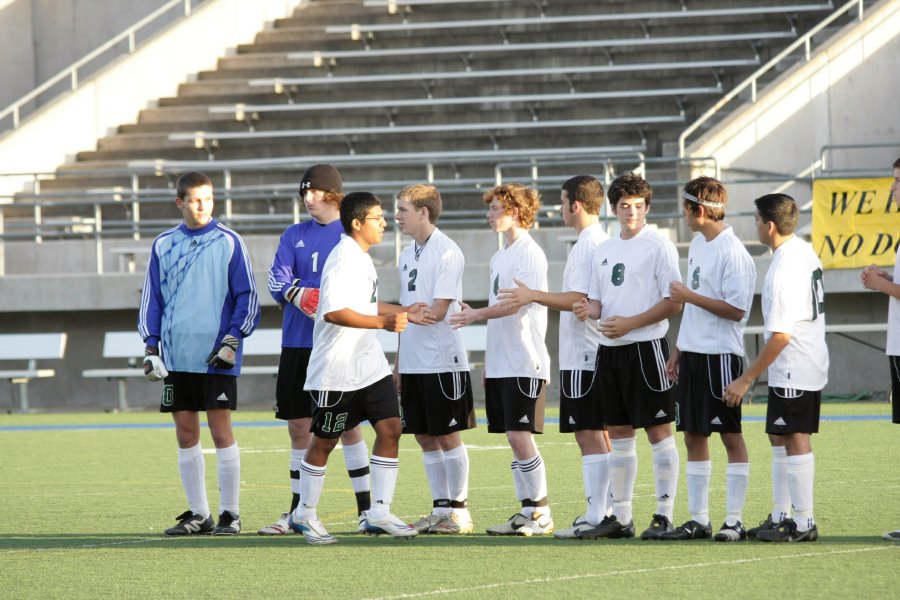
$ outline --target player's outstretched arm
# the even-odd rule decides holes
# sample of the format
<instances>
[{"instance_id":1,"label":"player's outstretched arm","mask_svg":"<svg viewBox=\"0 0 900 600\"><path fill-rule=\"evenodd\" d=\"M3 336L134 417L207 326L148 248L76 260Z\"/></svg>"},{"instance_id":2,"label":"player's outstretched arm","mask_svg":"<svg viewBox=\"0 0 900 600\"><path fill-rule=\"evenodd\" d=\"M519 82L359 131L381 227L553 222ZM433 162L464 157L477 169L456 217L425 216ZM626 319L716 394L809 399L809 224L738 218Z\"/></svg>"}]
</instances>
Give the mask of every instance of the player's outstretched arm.
<instances>
[{"instance_id":1,"label":"player's outstretched arm","mask_svg":"<svg viewBox=\"0 0 900 600\"><path fill-rule=\"evenodd\" d=\"M379 315L388 315L400 313L407 313L408 322L419 325L431 325L437 322L430 310L429 306L423 302L418 302L405 307L400 305L382 302L379 301L378 306Z\"/></svg>"},{"instance_id":2,"label":"player's outstretched arm","mask_svg":"<svg viewBox=\"0 0 900 600\"><path fill-rule=\"evenodd\" d=\"M745 314L744 310L733 306L723 300L714 299L697 293L691 290L679 281L672 281L669 288L670 294L670 299L675 302L682 304L690 303L719 317L737 322L741 321Z\"/></svg>"},{"instance_id":3,"label":"player's outstretched arm","mask_svg":"<svg viewBox=\"0 0 900 600\"><path fill-rule=\"evenodd\" d=\"M682 305L667 298L663 298L656 304L642 313L628 317L612 316L600 321L599 327L602 334L611 339L620 338L633 330L657 323L677 313L682 310Z\"/></svg>"},{"instance_id":4,"label":"player's outstretched arm","mask_svg":"<svg viewBox=\"0 0 900 600\"><path fill-rule=\"evenodd\" d=\"M788 344L791 337L789 333L774 332L753 362L741 376L733 380L725 389L723 395L723 401L730 407L735 407L740 405L743 398L747 393L755 380L773 363L781 352Z\"/></svg>"},{"instance_id":5,"label":"player's outstretched arm","mask_svg":"<svg viewBox=\"0 0 900 600\"><path fill-rule=\"evenodd\" d=\"M374 316L372 315L365 315L348 308L345 308L327 313L323 317L326 322L341 326L362 329L383 329L394 332L401 332L406 328L407 320L405 312L397 312L390 314Z\"/></svg>"},{"instance_id":6,"label":"player's outstretched arm","mask_svg":"<svg viewBox=\"0 0 900 600\"><path fill-rule=\"evenodd\" d=\"M599 319L602 307L600 302L592 299L583 298L573 303L571 309L573 313L579 320L584 321L588 319L595 320Z\"/></svg>"},{"instance_id":7,"label":"player's outstretched arm","mask_svg":"<svg viewBox=\"0 0 900 600\"><path fill-rule=\"evenodd\" d=\"M537 303L552 309L560 311L571 311L574 303L580 299L586 298L586 294L572 291L567 292L553 293L532 289L515 277L516 288L500 289L497 297L499 301L510 304L518 309L530 303Z\"/></svg>"},{"instance_id":8,"label":"player's outstretched arm","mask_svg":"<svg viewBox=\"0 0 900 600\"><path fill-rule=\"evenodd\" d=\"M500 318L514 314L518 311L518 307L507 304L501 302L490 306L476 309L470 306L464 302L460 301L461 310L455 314L451 316L450 322L452 329L458 329L476 321Z\"/></svg>"}]
</instances>

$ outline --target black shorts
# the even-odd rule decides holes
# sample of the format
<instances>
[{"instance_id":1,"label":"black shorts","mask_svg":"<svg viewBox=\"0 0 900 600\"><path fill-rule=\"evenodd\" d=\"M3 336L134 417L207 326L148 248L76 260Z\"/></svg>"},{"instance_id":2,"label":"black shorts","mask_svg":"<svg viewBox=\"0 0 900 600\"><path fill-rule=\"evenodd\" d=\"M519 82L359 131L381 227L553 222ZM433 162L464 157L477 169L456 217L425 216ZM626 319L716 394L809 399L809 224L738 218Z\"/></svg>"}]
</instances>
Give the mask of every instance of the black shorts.
<instances>
[{"instance_id":1,"label":"black shorts","mask_svg":"<svg viewBox=\"0 0 900 600\"><path fill-rule=\"evenodd\" d=\"M782 435L792 433L818 433L821 402L821 391L809 391L786 388L778 388L769 386L768 391L768 401L766 421L766 434Z\"/></svg>"},{"instance_id":2,"label":"black shorts","mask_svg":"<svg viewBox=\"0 0 900 600\"><path fill-rule=\"evenodd\" d=\"M237 402L237 377L230 375L177 372L171 372L164 380L163 390L159 412L168 413L182 411L189 411L198 412L213 409L225 409L236 410Z\"/></svg>"},{"instance_id":3,"label":"black shorts","mask_svg":"<svg viewBox=\"0 0 900 600\"><path fill-rule=\"evenodd\" d=\"M733 354L705 354L689 352L683 352L680 357L679 370L679 377L675 390L676 427L678 431L709 436L713 433L741 433L741 406L733 408L727 406L723 400L723 389L743 372L743 358Z\"/></svg>"},{"instance_id":4,"label":"black shorts","mask_svg":"<svg viewBox=\"0 0 900 600\"><path fill-rule=\"evenodd\" d=\"M275 418L289 420L305 418L311 418L313 411L313 404L308 393L303 388L306 380L307 370L311 353L311 348L282 348L276 383L276 395Z\"/></svg>"},{"instance_id":5,"label":"black shorts","mask_svg":"<svg viewBox=\"0 0 900 600\"><path fill-rule=\"evenodd\" d=\"M403 434L423 434L433 436L441 436L463 430L474 428L476 424L470 376L468 371L419 374L401 374L401 403L403 426Z\"/></svg>"},{"instance_id":6,"label":"black shorts","mask_svg":"<svg viewBox=\"0 0 900 600\"><path fill-rule=\"evenodd\" d=\"M485 401L489 433L504 433L508 431L529 431L533 433L543 433L546 396L546 382L540 379L524 377L510 377L508 378L486 378L485 383Z\"/></svg>"},{"instance_id":7,"label":"black shorts","mask_svg":"<svg viewBox=\"0 0 900 600\"><path fill-rule=\"evenodd\" d=\"M585 430L601 430L605 427L602 407L599 396L596 392L596 371L576 370L560 370L560 421L559 425L561 433L569 433Z\"/></svg>"},{"instance_id":8,"label":"black shorts","mask_svg":"<svg viewBox=\"0 0 900 600\"><path fill-rule=\"evenodd\" d=\"M622 346L598 346L598 371L597 392L600 396L607 426L630 426L637 429L674 422L675 409L673 385L666 376L665 364L669 355L667 339L661 338L656 340L634 343Z\"/></svg>"},{"instance_id":9,"label":"black shorts","mask_svg":"<svg viewBox=\"0 0 900 600\"><path fill-rule=\"evenodd\" d=\"M318 437L331 439L338 438L342 433L355 427L365 420L373 424L383 419L400 417L400 407L392 376L388 376L359 390L347 391L308 391L309 396L315 404L312 417L311 432Z\"/></svg>"},{"instance_id":10,"label":"black shorts","mask_svg":"<svg viewBox=\"0 0 900 600\"><path fill-rule=\"evenodd\" d=\"M896 424L900 424L900 399L894 395L900 393L900 356L888 356L890 372L891 384L890 396L892 404L892 422Z\"/></svg>"}]
</instances>

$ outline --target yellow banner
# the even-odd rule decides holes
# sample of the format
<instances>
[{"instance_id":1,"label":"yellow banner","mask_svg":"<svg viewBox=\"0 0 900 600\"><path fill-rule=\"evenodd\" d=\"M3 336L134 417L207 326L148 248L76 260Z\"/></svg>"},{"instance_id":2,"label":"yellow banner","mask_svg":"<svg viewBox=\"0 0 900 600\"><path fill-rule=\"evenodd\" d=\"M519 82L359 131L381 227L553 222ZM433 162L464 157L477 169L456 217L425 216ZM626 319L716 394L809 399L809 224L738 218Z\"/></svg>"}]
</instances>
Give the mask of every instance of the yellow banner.
<instances>
[{"instance_id":1,"label":"yellow banner","mask_svg":"<svg viewBox=\"0 0 900 600\"><path fill-rule=\"evenodd\" d=\"M816 179L813 184L812 243L825 269L860 268L873 264L881 266L893 266L900 237L900 199L894 198L890 191L893 178L872 178L868 179Z\"/></svg>"}]
</instances>

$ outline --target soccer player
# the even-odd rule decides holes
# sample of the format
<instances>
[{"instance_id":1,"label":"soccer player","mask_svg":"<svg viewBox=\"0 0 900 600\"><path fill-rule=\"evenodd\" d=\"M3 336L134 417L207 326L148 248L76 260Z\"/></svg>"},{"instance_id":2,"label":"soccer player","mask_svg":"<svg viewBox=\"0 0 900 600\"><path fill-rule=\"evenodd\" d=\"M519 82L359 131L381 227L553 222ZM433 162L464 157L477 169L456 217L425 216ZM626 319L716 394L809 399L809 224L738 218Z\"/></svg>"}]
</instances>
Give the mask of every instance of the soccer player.
<instances>
[{"instance_id":1,"label":"soccer player","mask_svg":"<svg viewBox=\"0 0 900 600\"><path fill-rule=\"evenodd\" d=\"M900 252L895 257L895 264L892 276L874 265L870 266L863 270L861 277L861 281L864 288L884 293L889 297L888 304L888 324L886 352L889 364L893 412L892 417L892 423L900 424L900 400L897 396L900 391ZM893 174L894 180L890 189L895 202L900 202L900 157L893 162ZM884 539L900 541L900 529L882 534Z\"/></svg>"},{"instance_id":2,"label":"soccer player","mask_svg":"<svg viewBox=\"0 0 900 600\"><path fill-rule=\"evenodd\" d=\"M412 537L418 532L389 512L398 474L398 444L402 430L399 405L391 372L374 330L381 329L398 333L406 329L408 317L423 316L423 305L406 308L379 302L377 273L368 251L371 246L381 242L385 225L382 207L377 197L367 191L346 195L342 201L340 219L345 234L326 260L322 271L320 295L313 335L313 344L304 387L315 402L312 419L313 438L300 465L300 502L288 518L288 525L312 544L328 544L336 542L317 517L317 508L323 487L327 460L342 433L368 419L376 433L371 460L372 504L365 521L365 532L373 534L385 533L395 537Z\"/></svg>"},{"instance_id":3,"label":"soccer player","mask_svg":"<svg viewBox=\"0 0 900 600\"><path fill-rule=\"evenodd\" d=\"M813 514L814 457L811 446L811 434L818 431L822 390L827 382L829 359L825 338L825 310L822 266L811 245L794 235L799 218L799 210L792 197L782 194L767 194L755 200L755 218L759 240L774 252L765 278L762 293L765 345L747 370L725 388L725 402L730 406L738 406L756 378L768 368L768 398L766 428L773 450L772 475L774 508L765 521L747 532L749 537L771 542L813 542L819 537Z\"/></svg>"},{"instance_id":4,"label":"soccer player","mask_svg":"<svg viewBox=\"0 0 900 600\"><path fill-rule=\"evenodd\" d=\"M209 177L199 172L187 172L178 179L175 202L183 217L182 224L161 234L154 240L144 282L137 328L145 343L144 371L149 381L164 381L160 412L172 413L178 446L178 465L189 509L177 517L178 524L165 530L165 535L180 536L200 534L237 535L242 528L239 514L240 458L231 423L231 411L237 407L237 382L242 360L242 340L253 332L260 320L259 303L248 253L240 236L212 218L213 186ZM205 411L210 432L216 449L219 498L219 517L214 527L205 487L205 464L200 441L200 411Z\"/></svg>"},{"instance_id":5,"label":"soccer player","mask_svg":"<svg viewBox=\"0 0 900 600\"><path fill-rule=\"evenodd\" d=\"M657 506L650 525L641 535L641 539L657 539L661 533L671 530L679 466L679 459L671 425L674 418L674 398L664 369L669 354L667 341L668 317L680 311L682 305L669 299L669 283L680 279L678 257L674 244L645 224L652 197L652 187L635 173L626 173L612 182L607 195L620 227L620 233L599 247L594 255L589 298L580 300L572 309L578 319L599 320L600 344L598 351L597 386L612 446L609 463L613 511L595 527L580 527L577 532L580 538L627 538L635 535L632 501L637 470L635 429L643 428L652 447Z\"/></svg>"},{"instance_id":6,"label":"soccer player","mask_svg":"<svg viewBox=\"0 0 900 600\"><path fill-rule=\"evenodd\" d=\"M448 317L457 311L461 299L464 258L461 249L436 226L442 207L441 197L436 187L424 183L406 186L398 195L396 217L400 230L414 239L400 255L398 265L401 289L400 302L403 306L423 302L436 323L429 326L411 325L401 333L397 364L397 381L401 399L404 433L413 433L423 452L423 462L433 501L432 511L413 524L419 533L456 534L472 533L474 526L467 505L469 466L467 451L459 432L476 426L468 361L460 332L451 328Z\"/></svg>"},{"instance_id":7,"label":"soccer player","mask_svg":"<svg viewBox=\"0 0 900 600\"><path fill-rule=\"evenodd\" d=\"M292 497L290 509L272 524L258 530L259 535L280 535L293 533L287 522L289 514L299 505L300 464L311 439L310 429L313 403L303 388L306 379L313 338L313 330L319 298L321 271L330 252L339 241L343 230L339 218L342 195L342 181L339 171L330 164L318 164L308 168L301 180L299 192L311 220L288 227L282 235L269 274L269 291L283 312L282 347L276 384L275 418L286 420L291 444L289 472ZM370 485L368 453L360 428L356 427L343 433L341 439L344 458L356 498L360 532L364 527L365 515L370 506Z\"/></svg>"},{"instance_id":8,"label":"soccer player","mask_svg":"<svg viewBox=\"0 0 900 600\"><path fill-rule=\"evenodd\" d=\"M560 432L573 434L582 454L582 470L587 506L584 514L575 518L571 526L553 533L555 538L576 538L578 529L583 526L597 526L606 515L609 481L608 459L609 452L603 430L605 426L599 397L595 393L595 365L600 336L599 330L576 318L571 311L576 302L587 297L590 286L593 255L599 245L609 239L599 223L599 211L604 200L604 191L601 183L592 176L582 175L571 178L564 183L560 192L561 212L565 224L575 230L577 239L569 254L564 271L561 292L551 293L532 289L517 279L515 288L500 289L499 300L520 307L535 303L560 311L559 334L560 401Z\"/></svg>"},{"instance_id":9,"label":"soccer player","mask_svg":"<svg viewBox=\"0 0 900 600\"><path fill-rule=\"evenodd\" d=\"M686 285L677 280L670 283L670 298L684 305L679 334L666 366L669 379L676 382L676 429L683 432L687 455L686 475L690 520L673 530L660 535L663 540L708 539L712 534L709 516L709 487L712 470L709 451L709 435L718 431L729 461L726 470L726 520L715 536L716 541L734 541L746 538L742 515L749 475L748 455L741 428L741 406L729 407L723 401L723 392L726 385L743 371L744 342L743 334L752 303L756 277L755 265L747 250L724 220L728 200L726 188L717 180L710 177L699 177L687 183L682 194L685 223L696 234L689 246Z\"/></svg>"},{"instance_id":10,"label":"soccer player","mask_svg":"<svg viewBox=\"0 0 900 600\"><path fill-rule=\"evenodd\" d=\"M455 329L479 320L488 320L484 379L488 432L505 434L514 456L511 466L517 497L521 504L521 511L515 514L505 523L487 528L487 534L524 536L552 534L554 526L547 499L546 469L533 434L542 433L546 394L550 363L544 340L547 324L547 308L534 302L521 308L498 300L499 289L513 287L517 279L533 290L547 291L547 262L544 253L528 232L535 220L540 203L538 190L513 183L496 186L482 196L489 207L487 215L491 229L502 235L504 246L493 255L490 262L489 306L475 309L461 302L462 310L451 317L451 323Z\"/></svg>"}]
</instances>

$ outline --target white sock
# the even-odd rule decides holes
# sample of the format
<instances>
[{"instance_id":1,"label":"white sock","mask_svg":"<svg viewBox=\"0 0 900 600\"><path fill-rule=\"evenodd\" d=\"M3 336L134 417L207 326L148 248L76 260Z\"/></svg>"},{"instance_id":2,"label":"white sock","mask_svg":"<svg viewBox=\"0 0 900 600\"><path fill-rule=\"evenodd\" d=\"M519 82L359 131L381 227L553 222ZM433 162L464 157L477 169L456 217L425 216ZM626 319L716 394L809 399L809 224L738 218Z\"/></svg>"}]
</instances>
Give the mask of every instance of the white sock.
<instances>
[{"instance_id":1,"label":"white sock","mask_svg":"<svg viewBox=\"0 0 900 600\"><path fill-rule=\"evenodd\" d=\"M178 468L191 512L207 518L210 514L205 485L205 464L200 443L190 448L178 448Z\"/></svg>"},{"instance_id":2,"label":"white sock","mask_svg":"<svg viewBox=\"0 0 900 600\"><path fill-rule=\"evenodd\" d=\"M399 471L397 458L390 458L380 457L373 454L370 463L372 474L372 507L369 512L373 517L378 518L386 516L390 511L390 505L392 501L397 481Z\"/></svg>"},{"instance_id":3,"label":"white sock","mask_svg":"<svg viewBox=\"0 0 900 600\"><path fill-rule=\"evenodd\" d=\"M609 454L594 454L582 456L582 468L584 484L586 490L587 506L585 517L591 524L599 524L606 515L607 507L607 498L609 486Z\"/></svg>"},{"instance_id":4,"label":"white sock","mask_svg":"<svg viewBox=\"0 0 900 600\"><path fill-rule=\"evenodd\" d=\"M535 502L546 501L547 496L546 470L540 452L534 456L524 460L519 460L519 469L526 494L525 498ZM545 514L549 514L549 506L536 506L534 507L523 507L523 514L527 511L531 513ZM531 514L525 515L531 517Z\"/></svg>"},{"instance_id":5,"label":"white sock","mask_svg":"<svg viewBox=\"0 0 900 600\"><path fill-rule=\"evenodd\" d=\"M449 495L451 502L466 503L468 495L469 471L469 459L466 446L462 444L451 450L444 453L444 457L447 476ZM452 512L457 512L457 508Z\"/></svg>"},{"instance_id":6,"label":"white sock","mask_svg":"<svg viewBox=\"0 0 900 600\"><path fill-rule=\"evenodd\" d=\"M787 477L787 456L785 446L773 446L772 475L772 483L774 506L772 512L772 520L777 523L784 519L791 516L791 501Z\"/></svg>"},{"instance_id":7,"label":"white sock","mask_svg":"<svg viewBox=\"0 0 900 600\"><path fill-rule=\"evenodd\" d=\"M621 524L626 525L633 521L632 502L634 487L637 471L638 459L636 449L636 437L622 439L611 439L612 449L609 460L609 472L613 501L613 513Z\"/></svg>"},{"instance_id":8,"label":"white sock","mask_svg":"<svg viewBox=\"0 0 900 600\"><path fill-rule=\"evenodd\" d=\"M317 467L310 464L303 460L300 466L300 503L297 508L293 511L293 517L295 521L317 520L317 515L316 509L318 505L324 484L326 467Z\"/></svg>"},{"instance_id":9,"label":"white sock","mask_svg":"<svg viewBox=\"0 0 900 600\"><path fill-rule=\"evenodd\" d=\"M219 504L219 514L226 510L235 515L239 515L240 475L240 456L238 446L236 442L229 447L216 449L218 482L220 495Z\"/></svg>"},{"instance_id":10,"label":"white sock","mask_svg":"<svg viewBox=\"0 0 900 600\"><path fill-rule=\"evenodd\" d=\"M445 515L449 514L449 506L439 506L435 503L439 501L445 501L448 505L450 497L445 455L443 451L439 449L435 451L423 452L422 459L426 474L433 502L433 506L432 513L436 515Z\"/></svg>"},{"instance_id":11,"label":"white sock","mask_svg":"<svg viewBox=\"0 0 900 600\"><path fill-rule=\"evenodd\" d=\"M368 509L370 502L370 492L371 488L370 469L367 444L362 440L354 444L348 445L341 445L347 471L356 497L358 510L362 511Z\"/></svg>"},{"instance_id":12,"label":"white sock","mask_svg":"<svg viewBox=\"0 0 900 600\"><path fill-rule=\"evenodd\" d=\"M521 503L527 496L522 479L518 461L514 459L511 463L511 471L513 478L517 501Z\"/></svg>"},{"instance_id":13,"label":"white sock","mask_svg":"<svg viewBox=\"0 0 900 600\"><path fill-rule=\"evenodd\" d=\"M729 463L726 468L726 524L731 526L743 520L742 514L746 496L746 492L748 485L750 469L749 463Z\"/></svg>"},{"instance_id":14,"label":"white sock","mask_svg":"<svg viewBox=\"0 0 900 600\"><path fill-rule=\"evenodd\" d=\"M791 502L793 506L793 518L797 526L798 531L806 531L814 525L813 512L813 490L815 463L813 453L811 452L806 454L787 457L787 476Z\"/></svg>"},{"instance_id":15,"label":"white sock","mask_svg":"<svg viewBox=\"0 0 900 600\"><path fill-rule=\"evenodd\" d=\"M662 515L673 521L674 503L676 494L680 463L677 446L673 435L651 446L653 453L653 467L657 500L657 507L656 514Z\"/></svg>"},{"instance_id":16,"label":"white sock","mask_svg":"<svg viewBox=\"0 0 900 600\"><path fill-rule=\"evenodd\" d=\"M300 499L300 466L305 456L306 449L292 449L290 455L290 484L292 495L291 513L299 503Z\"/></svg>"},{"instance_id":17,"label":"white sock","mask_svg":"<svg viewBox=\"0 0 900 600\"><path fill-rule=\"evenodd\" d=\"M686 477L688 497L688 508L691 519L703 525L709 525L709 486L712 469L712 464L710 460L703 461L687 461L686 466Z\"/></svg>"}]
</instances>

